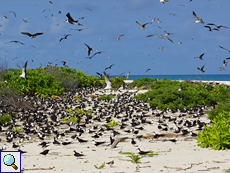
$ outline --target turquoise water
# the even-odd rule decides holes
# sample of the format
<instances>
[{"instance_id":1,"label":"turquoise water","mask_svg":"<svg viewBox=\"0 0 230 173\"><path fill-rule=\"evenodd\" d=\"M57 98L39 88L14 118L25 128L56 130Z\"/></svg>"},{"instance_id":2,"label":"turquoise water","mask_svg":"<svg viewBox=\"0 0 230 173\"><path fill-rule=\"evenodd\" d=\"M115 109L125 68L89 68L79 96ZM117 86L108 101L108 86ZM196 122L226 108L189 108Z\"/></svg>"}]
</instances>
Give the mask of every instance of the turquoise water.
<instances>
[{"instance_id":1,"label":"turquoise water","mask_svg":"<svg viewBox=\"0 0 230 173\"><path fill-rule=\"evenodd\" d=\"M170 80L188 80L186 79L196 80L201 81L199 80L206 81L230 81L230 75L226 74L222 75L130 75L129 78L130 76L129 80L132 80L144 77L145 78L149 77L150 78L155 78L162 79L162 78Z\"/></svg>"}]
</instances>

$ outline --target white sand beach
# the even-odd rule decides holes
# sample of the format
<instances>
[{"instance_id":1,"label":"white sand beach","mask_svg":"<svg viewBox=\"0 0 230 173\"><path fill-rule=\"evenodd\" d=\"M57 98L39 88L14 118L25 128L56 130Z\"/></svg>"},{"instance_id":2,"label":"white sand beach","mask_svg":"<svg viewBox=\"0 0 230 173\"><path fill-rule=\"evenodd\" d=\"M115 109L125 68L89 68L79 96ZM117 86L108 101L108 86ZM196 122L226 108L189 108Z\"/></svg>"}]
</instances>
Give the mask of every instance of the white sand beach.
<instances>
[{"instance_id":1,"label":"white sand beach","mask_svg":"<svg viewBox=\"0 0 230 173\"><path fill-rule=\"evenodd\" d=\"M105 143L96 147L92 142L92 134L84 133L78 137L89 141L83 144L74 139L70 139L72 135L78 133L74 132L69 133L57 141L74 141L69 145L53 145L53 135L49 136L44 141L51 142L47 148L43 149L37 144L44 142L38 138L33 138L30 140L23 143L24 147L20 149L28 152L22 155L22 172L29 173L38 173L63 172L68 173L85 172L95 173L100 172L104 173L113 172L115 173L152 172L207 172L214 173L223 172L224 169L230 169L230 151L216 151L209 148L200 148L197 144L196 138L189 135L174 134L170 131L163 131L157 128L159 117L151 116L146 118L154 123L150 124L146 123L143 125L138 125L138 127L144 127L137 135L133 133L126 133L117 127L113 129L121 133L112 138L129 137L123 142L118 143L117 147L112 149L109 145L109 137L111 133L110 131L104 131L102 136L94 141L105 141ZM139 160L143 163L139 164L130 163L129 158L124 154L120 154L120 152L130 152L138 154L137 147L144 151L150 150L155 154L153 157L145 156ZM105 164L105 167L101 169L96 169L94 165L99 166L112 160L115 161L113 165ZM201 121L208 123L211 121L207 119L207 113L198 118ZM95 122L88 126L96 125L105 128L106 124L105 122ZM159 134L170 134L163 137L153 138L153 131ZM179 112L173 113L169 112L164 114L166 116L178 117ZM85 155L78 158L73 155L74 150ZM45 156L40 154L44 149L49 149L49 153ZM178 142L170 142L169 139L174 139L178 135ZM230 85L230 81L217 81L224 84ZM9 151L13 150L10 143L6 143ZM136 141L135 145L131 145L131 137ZM195 119L191 117L184 117L184 119L191 120ZM153 111L145 112L145 113L151 115ZM132 92L134 91L122 90L122 92ZM173 128L173 125L169 123L169 128ZM64 131L64 127L57 130ZM144 136L138 139L138 135L142 135ZM193 132L197 133L194 126ZM5 144L2 140L1 145ZM143 93L145 90L141 90Z\"/></svg>"}]
</instances>

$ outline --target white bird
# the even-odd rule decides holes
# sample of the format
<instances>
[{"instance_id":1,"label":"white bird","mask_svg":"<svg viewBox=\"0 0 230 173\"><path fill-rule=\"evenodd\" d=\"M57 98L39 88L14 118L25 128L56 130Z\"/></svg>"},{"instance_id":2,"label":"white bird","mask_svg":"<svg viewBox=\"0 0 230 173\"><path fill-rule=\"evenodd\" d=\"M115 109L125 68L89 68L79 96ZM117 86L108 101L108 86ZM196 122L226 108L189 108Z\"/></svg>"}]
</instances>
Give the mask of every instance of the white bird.
<instances>
[{"instance_id":1,"label":"white bird","mask_svg":"<svg viewBox=\"0 0 230 173\"><path fill-rule=\"evenodd\" d=\"M195 19L196 20L195 23L199 23L204 24L203 20L198 18L194 11L193 12L193 16Z\"/></svg>"},{"instance_id":2,"label":"white bird","mask_svg":"<svg viewBox=\"0 0 230 173\"><path fill-rule=\"evenodd\" d=\"M160 3L161 1L164 5L165 2L168 2L168 0L159 0Z\"/></svg>"},{"instance_id":3,"label":"white bird","mask_svg":"<svg viewBox=\"0 0 230 173\"><path fill-rule=\"evenodd\" d=\"M108 75L104 72L103 71L106 84L106 87L103 89L112 89L112 84L110 80Z\"/></svg>"},{"instance_id":4,"label":"white bird","mask_svg":"<svg viewBox=\"0 0 230 173\"><path fill-rule=\"evenodd\" d=\"M27 80L26 74L27 62L26 60L26 62L22 69L22 73L19 77L19 78L22 77L26 80Z\"/></svg>"},{"instance_id":5,"label":"white bird","mask_svg":"<svg viewBox=\"0 0 230 173\"><path fill-rule=\"evenodd\" d=\"M130 72L130 70L127 74L126 78L129 79Z\"/></svg>"},{"instance_id":6,"label":"white bird","mask_svg":"<svg viewBox=\"0 0 230 173\"><path fill-rule=\"evenodd\" d=\"M138 22L136 20L136 23L139 27L139 29L146 29L145 26L146 25L149 23L146 23L142 25Z\"/></svg>"}]
</instances>

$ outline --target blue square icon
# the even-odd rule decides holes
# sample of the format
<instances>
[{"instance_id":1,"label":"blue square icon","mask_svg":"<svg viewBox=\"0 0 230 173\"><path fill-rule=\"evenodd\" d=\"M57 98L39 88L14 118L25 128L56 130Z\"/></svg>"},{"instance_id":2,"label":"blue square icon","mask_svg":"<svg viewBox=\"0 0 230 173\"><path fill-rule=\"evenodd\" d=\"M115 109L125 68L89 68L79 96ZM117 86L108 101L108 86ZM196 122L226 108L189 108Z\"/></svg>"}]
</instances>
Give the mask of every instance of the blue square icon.
<instances>
[{"instance_id":1,"label":"blue square icon","mask_svg":"<svg viewBox=\"0 0 230 173\"><path fill-rule=\"evenodd\" d=\"M1 158L0 165L0 173L21 173L21 152L19 151L0 151Z\"/></svg>"}]
</instances>

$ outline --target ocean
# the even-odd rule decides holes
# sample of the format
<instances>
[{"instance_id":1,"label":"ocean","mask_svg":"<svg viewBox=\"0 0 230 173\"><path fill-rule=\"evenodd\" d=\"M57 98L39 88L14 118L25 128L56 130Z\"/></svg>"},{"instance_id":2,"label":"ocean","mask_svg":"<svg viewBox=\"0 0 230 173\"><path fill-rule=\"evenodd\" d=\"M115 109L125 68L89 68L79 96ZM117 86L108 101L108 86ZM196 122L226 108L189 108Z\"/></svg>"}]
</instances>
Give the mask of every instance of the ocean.
<instances>
[{"instance_id":1,"label":"ocean","mask_svg":"<svg viewBox=\"0 0 230 173\"><path fill-rule=\"evenodd\" d=\"M186 79L201 81L199 80L206 81L230 81L230 74L215 74L206 75L200 74L202 75L130 75L128 80L132 80L144 77L145 78L149 78L147 77L152 78L165 79L172 80L188 80Z\"/></svg>"}]
</instances>

